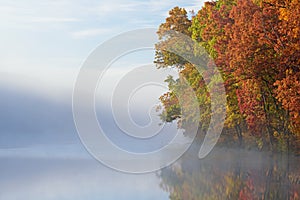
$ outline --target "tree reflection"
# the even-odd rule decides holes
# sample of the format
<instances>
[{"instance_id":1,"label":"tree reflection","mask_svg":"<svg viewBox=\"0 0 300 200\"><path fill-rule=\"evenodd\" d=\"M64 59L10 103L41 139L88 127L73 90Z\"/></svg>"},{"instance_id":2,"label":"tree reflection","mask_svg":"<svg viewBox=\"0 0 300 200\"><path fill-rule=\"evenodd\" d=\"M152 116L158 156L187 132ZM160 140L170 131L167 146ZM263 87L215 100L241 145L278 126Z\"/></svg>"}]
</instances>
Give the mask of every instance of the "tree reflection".
<instances>
[{"instance_id":1,"label":"tree reflection","mask_svg":"<svg viewBox=\"0 0 300 200\"><path fill-rule=\"evenodd\" d=\"M271 199L299 199L300 189L300 170L298 166L300 159L298 157L283 155L273 155L271 156L266 153L242 150L215 149L206 159L199 160L196 153L189 152L182 157L179 161L170 167L163 169L159 175L161 179L161 186L164 190L170 192L170 200L191 200L214 199L239 199L243 200L260 199L268 200Z\"/></svg>"}]
</instances>

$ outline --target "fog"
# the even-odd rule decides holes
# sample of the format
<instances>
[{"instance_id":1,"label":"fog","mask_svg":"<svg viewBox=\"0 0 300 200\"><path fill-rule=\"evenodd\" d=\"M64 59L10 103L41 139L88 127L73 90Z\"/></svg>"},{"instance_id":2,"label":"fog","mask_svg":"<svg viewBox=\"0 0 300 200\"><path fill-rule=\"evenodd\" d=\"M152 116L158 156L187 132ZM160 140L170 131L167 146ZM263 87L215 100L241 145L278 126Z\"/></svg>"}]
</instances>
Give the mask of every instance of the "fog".
<instances>
[{"instance_id":1,"label":"fog","mask_svg":"<svg viewBox=\"0 0 300 200\"><path fill-rule=\"evenodd\" d=\"M27 83L25 78L10 73L6 78L1 79L0 93L1 97L0 111L0 196L0 200L31 199L59 200L68 199L146 199L168 199L168 194L159 188L159 180L154 173L142 175L133 175L121 173L108 168L96 160L86 151L77 134L72 113L72 91L71 82L67 83L60 89L44 81L39 81L32 79L28 81L36 84ZM111 128L113 123L109 118L100 119L106 126L107 132L113 134L118 130L121 136L120 130ZM109 116L109 110L100 107L97 111L105 116ZM129 140L126 146L132 146ZM140 115L145 113L135 113Z\"/></svg>"},{"instance_id":2,"label":"fog","mask_svg":"<svg viewBox=\"0 0 300 200\"><path fill-rule=\"evenodd\" d=\"M268 152L262 152L255 150L251 150L215 147L211 153L203 159L198 159L197 152L200 146L194 143L194 146L176 163L169 167L162 169L159 176L161 179L161 188L170 193L170 198L187 199L278 199L297 199L300 193L299 158L291 155L281 154L271 154Z\"/></svg>"}]
</instances>

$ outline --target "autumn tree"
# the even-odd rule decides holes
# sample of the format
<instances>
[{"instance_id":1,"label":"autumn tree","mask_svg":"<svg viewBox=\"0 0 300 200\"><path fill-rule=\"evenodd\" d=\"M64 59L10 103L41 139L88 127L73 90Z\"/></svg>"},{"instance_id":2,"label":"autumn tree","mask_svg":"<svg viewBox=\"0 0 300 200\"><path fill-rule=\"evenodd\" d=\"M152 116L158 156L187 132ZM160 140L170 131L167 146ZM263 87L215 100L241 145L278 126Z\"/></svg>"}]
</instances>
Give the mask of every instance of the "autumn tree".
<instances>
[{"instance_id":1,"label":"autumn tree","mask_svg":"<svg viewBox=\"0 0 300 200\"><path fill-rule=\"evenodd\" d=\"M300 152L300 99L299 95L300 81L300 16L300 5L299 0L284 1L276 0L220 0L215 2L206 2L203 6L191 20L187 18L187 13L184 9L176 7L170 11L170 15L159 28L158 33L160 41L156 46L156 57L155 62L159 68L171 67L177 69L179 73L179 78L168 77L166 81L169 85L169 92L159 98L165 107L161 118L166 121L171 121L179 119L181 127L184 128L184 120L199 120L200 129L205 131L210 121L211 113L211 99L208 91L209 85L206 85L204 79L213 75L215 71L207 65L206 73L200 75L195 66L179 56L164 50L166 46L175 44L166 33L171 30L179 32L189 36L206 50L210 57L215 60L217 68L221 73L224 81L227 97L226 119L224 133L234 129L238 140L241 145L245 135L255 137L259 147L283 151L290 150L290 144L294 151ZM181 113L176 91L182 90L182 82L185 78L196 94L201 112L200 119L183 119ZM180 52L192 51L195 56L201 57L204 52L194 46L183 46L176 44ZM232 138L232 134L224 134L224 137Z\"/></svg>"}]
</instances>

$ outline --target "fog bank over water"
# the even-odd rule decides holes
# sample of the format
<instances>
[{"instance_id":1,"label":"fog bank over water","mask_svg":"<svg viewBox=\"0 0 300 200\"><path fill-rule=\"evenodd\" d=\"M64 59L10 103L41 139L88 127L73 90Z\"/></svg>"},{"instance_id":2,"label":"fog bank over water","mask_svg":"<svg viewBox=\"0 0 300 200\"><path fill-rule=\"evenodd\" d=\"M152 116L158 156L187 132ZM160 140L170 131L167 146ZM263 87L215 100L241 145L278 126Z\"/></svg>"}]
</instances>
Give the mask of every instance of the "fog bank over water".
<instances>
[{"instance_id":1,"label":"fog bank over water","mask_svg":"<svg viewBox=\"0 0 300 200\"><path fill-rule=\"evenodd\" d=\"M38 71L30 75L30 69L26 76L18 73L4 72L0 73L0 96L1 94L0 107L1 111L0 116L1 125L0 132L0 148L7 148L26 147L30 145L49 144L79 143L79 138L76 131L72 113L72 97L73 87L78 71L77 69L65 69L60 72L50 71L47 78L43 71ZM96 91L97 98L96 105L97 113L103 117L98 119L101 123L106 125L108 133L119 131L118 129L111 130L112 124L114 123L112 118L109 119L104 116L111 116L112 111L108 108L111 100L105 96L112 94L107 94L116 83L119 77L127 71L123 69L111 69L109 75L104 81L104 90ZM144 101L139 100L139 104L135 103L136 108L131 109L134 114L134 119L138 120L138 124L145 124L149 123L148 109L139 110L145 105L149 106L149 98ZM157 92L151 96L158 102L158 96ZM63 81L63 77L68 77ZM84 94L81 96L84 98ZM158 115L158 113L153 114Z\"/></svg>"}]
</instances>

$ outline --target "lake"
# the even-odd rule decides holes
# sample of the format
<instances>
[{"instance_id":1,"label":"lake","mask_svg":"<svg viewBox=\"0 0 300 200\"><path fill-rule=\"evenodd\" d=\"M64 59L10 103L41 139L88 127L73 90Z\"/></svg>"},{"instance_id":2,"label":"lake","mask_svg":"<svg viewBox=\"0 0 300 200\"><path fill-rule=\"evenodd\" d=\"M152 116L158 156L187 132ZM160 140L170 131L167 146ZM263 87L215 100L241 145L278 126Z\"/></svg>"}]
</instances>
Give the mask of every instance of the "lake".
<instances>
[{"instance_id":1,"label":"lake","mask_svg":"<svg viewBox=\"0 0 300 200\"><path fill-rule=\"evenodd\" d=\"M192 148L174 164L155 173L139 174L126 174L108 168L92 158L78 143L64 146L32 147L17 149L0 149L0 200L6 200L27 199L62 200L125 199L160 199L186 199L190 200L205 199L299 199L300 189L300 178L299 157L276 155L270 156L270 154L255 151L237 150L222 148L216 148L204 159L198 160L196 148Z\"/></svg>"}]
</instances>

